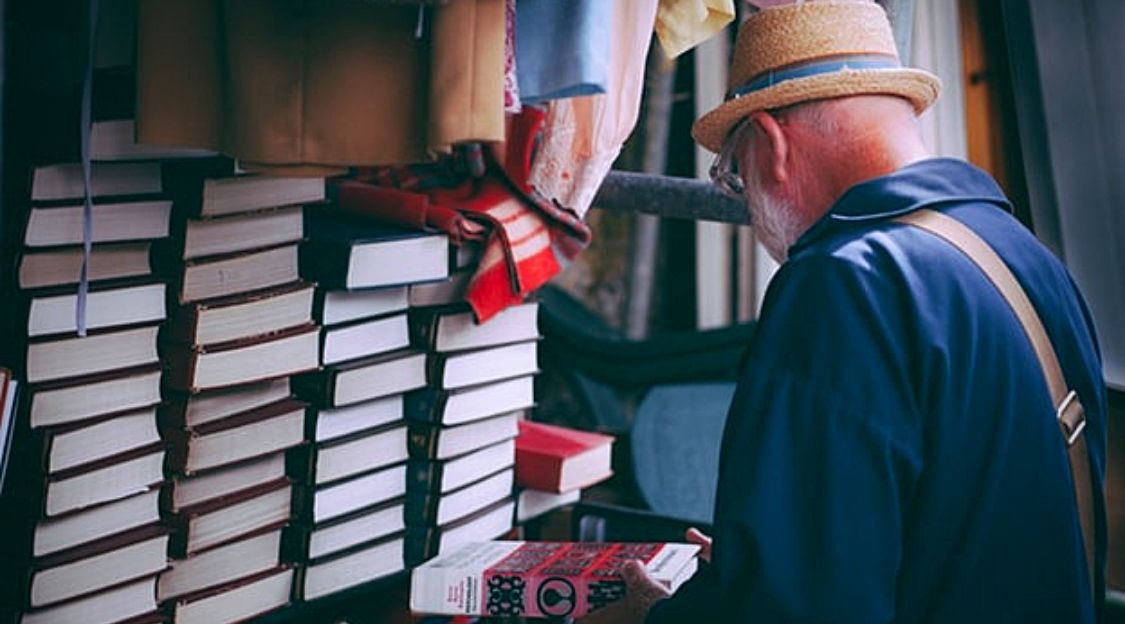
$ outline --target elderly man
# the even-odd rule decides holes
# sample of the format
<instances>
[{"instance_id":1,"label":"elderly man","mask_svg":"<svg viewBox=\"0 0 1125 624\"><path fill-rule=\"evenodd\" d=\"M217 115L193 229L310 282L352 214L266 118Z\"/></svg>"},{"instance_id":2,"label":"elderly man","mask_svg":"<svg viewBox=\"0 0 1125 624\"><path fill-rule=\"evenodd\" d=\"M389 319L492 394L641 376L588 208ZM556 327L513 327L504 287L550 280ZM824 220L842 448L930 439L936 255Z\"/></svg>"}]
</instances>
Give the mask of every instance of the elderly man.
<instances>
[{"instance_id":1,"label":"elderly man","mask_svg":"<svg viewBox=\"0 0 1125 624\"><path fill-rule=\"evenodd\" d=\"M727 101L698 121L692 135L719 156L712 174L717 184L744 197L761 242L783 265L770 287L724 431L712 543L695 533L711 562L672 596L630 567L626 600L586 619L590 622L1069 622L1099 621L1106 545L1103 496L1106 400L1095 336L1087 309L1064 267L1010 214L1010 204L989 175L961 161L926 156L915 117L937 98L938 80L924 71L899 67L886 15L873 3L806 2L755 13L739 31ZM1006 269L1010 281L993 276Z\"/></svg>"}]
</instances>

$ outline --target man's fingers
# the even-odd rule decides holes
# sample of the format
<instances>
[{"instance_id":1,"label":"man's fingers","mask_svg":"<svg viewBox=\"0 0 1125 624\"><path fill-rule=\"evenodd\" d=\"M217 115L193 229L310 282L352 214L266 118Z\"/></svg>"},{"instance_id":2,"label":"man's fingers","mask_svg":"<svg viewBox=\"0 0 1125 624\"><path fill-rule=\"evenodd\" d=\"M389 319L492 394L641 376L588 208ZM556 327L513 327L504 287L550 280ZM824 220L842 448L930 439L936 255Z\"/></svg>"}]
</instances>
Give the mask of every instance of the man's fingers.
<instances>
[{"instance_id":1,"label":"man's fingers","mask_svg":"<svg viewBox=\"0 0 1125 624\"><path fill-rule=\"evenodd\" d=\"M712 542L711 538L697 529L693 527L688 529L685 534L687 541L703 546L709 547Z\"/></svg>"},{"instance_id":2,"label":"man's fingers","mask_svg":"<svg viewBox=\"0 0 1125 624\"><path fill-rule=\"evenodd\" d=\"M642 563L637 560L629 560L622 570L622 576L630 591L635 591L642 600L650 601L665 597L670 593L665 587L651 578Z\"/></svg>"},{"instance_id":3,"label":"man's fingers","mask_svg":"<svg viewBox=\"0 0 1125 624\"><path fill-rule=\"evenodd\" d=\"M688 529L685 534L686 539L689 543L698 544L701 548L699 558L709 563L711 559L711 555L712 539L708 536L697 529L693 527Z\"/></svg>"}]
</instances>

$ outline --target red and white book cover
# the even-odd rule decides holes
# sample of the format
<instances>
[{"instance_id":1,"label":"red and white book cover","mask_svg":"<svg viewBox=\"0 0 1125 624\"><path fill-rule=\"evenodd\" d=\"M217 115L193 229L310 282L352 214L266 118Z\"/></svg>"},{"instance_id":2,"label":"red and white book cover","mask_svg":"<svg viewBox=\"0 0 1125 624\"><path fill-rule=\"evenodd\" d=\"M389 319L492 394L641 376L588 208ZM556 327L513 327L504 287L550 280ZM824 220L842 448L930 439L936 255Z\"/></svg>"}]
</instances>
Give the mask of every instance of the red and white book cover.
<instances>
[{"instance_id":1,"label":"red and white book cover","mask_svg":"<svg viewBox=\"0 0 1125 624\"><path fill-rule=\"evenodd\" d=\"M629 560L641 560L652 578L673 592L696 571L699 546L690 544L672 543L609 543L494 541L469 544L417 567L412 571L410 605L413 612L446 615L513 616L536 618L582 617L624 597L627 588L620 572Z\"/></svg>"}]
</instances>

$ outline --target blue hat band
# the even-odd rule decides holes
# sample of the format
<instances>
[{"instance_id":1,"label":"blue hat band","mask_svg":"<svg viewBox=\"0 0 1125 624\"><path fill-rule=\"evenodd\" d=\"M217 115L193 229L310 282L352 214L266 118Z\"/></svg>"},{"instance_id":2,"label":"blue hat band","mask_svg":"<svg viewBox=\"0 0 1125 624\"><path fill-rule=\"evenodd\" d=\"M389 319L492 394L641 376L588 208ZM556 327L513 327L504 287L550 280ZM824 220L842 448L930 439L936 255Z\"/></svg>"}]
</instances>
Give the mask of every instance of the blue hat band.
<instances>
[{"instance_id":1,"label":"blue hat band","mask_svg":"<svg viewBox=\"0 0 1125 624\"><path fill-rule=\"evenodd\" d=\"M896 59L881 55L857 55L844 58L837 57L829 60L811 62L778 70L772 70L745 84L729 91L726 97L727 101L737 99L758 91L792 80L826 74L835 73L846 70L898 69L902 66Z\"/></svg>"}]
</instances>

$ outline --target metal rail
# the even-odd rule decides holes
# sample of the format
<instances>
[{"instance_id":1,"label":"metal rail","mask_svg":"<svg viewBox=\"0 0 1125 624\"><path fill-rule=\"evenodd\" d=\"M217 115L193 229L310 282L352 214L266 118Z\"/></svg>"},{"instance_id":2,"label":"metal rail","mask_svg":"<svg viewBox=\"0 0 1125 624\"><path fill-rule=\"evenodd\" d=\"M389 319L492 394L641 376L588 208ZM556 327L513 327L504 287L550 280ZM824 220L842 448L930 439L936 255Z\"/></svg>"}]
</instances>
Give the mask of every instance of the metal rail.
<instances>
[{"instance_id":1,"label":"metal rail","mask_svg":"<svg viewBox=\"0 0 1125 624\"><path fill-rule=\"evenodd\" d=\"M600 188L594 200L594 207L608 210L641 212L669 218L715 221L748 225L750 221L749 212L742 202L724 195L709 182L687 178L619 171L611 171Z\"/></svg>"}]
</instances>

